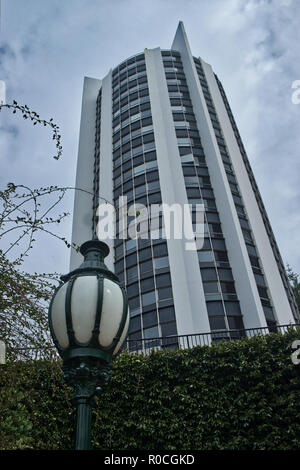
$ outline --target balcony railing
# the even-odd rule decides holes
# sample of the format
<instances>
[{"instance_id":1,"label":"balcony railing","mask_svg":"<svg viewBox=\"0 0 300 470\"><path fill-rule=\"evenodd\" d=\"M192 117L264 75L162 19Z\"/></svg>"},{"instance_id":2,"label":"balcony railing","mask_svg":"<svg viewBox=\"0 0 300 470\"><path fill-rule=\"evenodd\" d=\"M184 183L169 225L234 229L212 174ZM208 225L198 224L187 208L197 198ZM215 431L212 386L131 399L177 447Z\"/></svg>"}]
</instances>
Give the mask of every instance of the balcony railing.
<instances>
[{"instance_id":1,"label":"balcony railing","mask_svg":"<svg viewBox=\"0 0 300 470\"><path fill-rule=\"evenodd\" d=\"M295 329L300 327L300 324L278 325L270 327L263 327L248 329L222 330L206 333L173 336L152 338L147 339L127 340L125 350L133 352L149 354L152 349L186 349L198 346L209 346L224 341L238 340L246 337L250 338L256 335L265 335L271 333L278 333L285 334L290 328Z\"/></svg>"},{"instance_id":2,"label":"balcony railing","mask_svg":"<svg viewBox=\"0 0 300 470\"><path fill-rule=\"evenodd\" d=\"M300 324L290 324L288 325L278 325L270 327L263 327L239 330L222 330L206 333L160 337L153 338L132 340L128 339L124 345L123 350L133 353L141 353L148 354L153 350L187 349L199 346L210 346L219 342L237 340L245 338L250 338L256 335L277 334L284 334L290 329L295 329L300 328ZM15 361L42 360L56 360L60 359L55 347L40 348L28 347L18 348L7 348L7 360Z\"/></svg>"}]
</instances>

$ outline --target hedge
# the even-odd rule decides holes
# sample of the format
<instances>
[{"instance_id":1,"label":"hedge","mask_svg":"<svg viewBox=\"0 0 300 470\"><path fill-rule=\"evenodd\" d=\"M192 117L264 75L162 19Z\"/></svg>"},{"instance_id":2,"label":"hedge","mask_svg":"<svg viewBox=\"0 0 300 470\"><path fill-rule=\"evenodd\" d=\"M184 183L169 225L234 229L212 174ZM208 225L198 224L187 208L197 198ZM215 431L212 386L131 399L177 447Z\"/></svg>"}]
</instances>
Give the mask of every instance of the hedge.
<instances>
[{"instance_id":1,"label":"hedge","mask_svg":"<svg viewBox=\"0 0 300 470\"><path fill-rule=\"evenodd\" d=\"M97 398L93 413L92 445L94 449L115 450L245 450L300 449L300 431L299 368L291 362L291 345L294 339L300 339L300 331L290 331L284 335L274 334L185 350L169 351L156 351L149 355L123 353L115 360L111 373L111 380L105 385L102 394ZM48 361L12 362L0 366L0 449L72 449L75 419L71 403L72 390L62 382L60 364Z\"/></svg>"}]
</instances>

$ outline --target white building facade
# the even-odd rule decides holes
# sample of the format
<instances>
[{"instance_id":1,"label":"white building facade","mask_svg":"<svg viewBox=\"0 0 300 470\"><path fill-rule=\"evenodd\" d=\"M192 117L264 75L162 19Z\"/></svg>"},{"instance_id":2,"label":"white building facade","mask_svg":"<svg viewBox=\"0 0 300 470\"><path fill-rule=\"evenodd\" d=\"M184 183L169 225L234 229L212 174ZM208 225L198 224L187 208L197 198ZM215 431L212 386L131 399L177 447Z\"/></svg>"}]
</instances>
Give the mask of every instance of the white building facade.
<instances>
[{"instance_id":1,"label":"white building facade","mask_svg":"<svg viewBox=\"0 0 300 470\"><path fill-rule=\"evenodd\" d=\"M218 332L263 327L275 328L277 324L292 324L299 321L299 314L271 228L247 157L222 86L210 65L192 55L183 25L180 22L170 50L149 49L128 59L115 68L102 80L85 78L84 84L77 170L72 241L79 245L95 236L97 225L97 206L105 201L117 208L119 196L126 196L128 204L141 204L149 208L154 204L204 204L204 244L200 250L187 251L183 239L120 238L120 223L117 210L116 237L105 241L109 244L111 251L107 265L113 269L127 288L131 313L130 339L150 338L211 332L217 338ZM77 267L82 257L74 251L71 257L71 269ZM228 333L233 339L239 333Z\"/></svg>"}]
</instances>

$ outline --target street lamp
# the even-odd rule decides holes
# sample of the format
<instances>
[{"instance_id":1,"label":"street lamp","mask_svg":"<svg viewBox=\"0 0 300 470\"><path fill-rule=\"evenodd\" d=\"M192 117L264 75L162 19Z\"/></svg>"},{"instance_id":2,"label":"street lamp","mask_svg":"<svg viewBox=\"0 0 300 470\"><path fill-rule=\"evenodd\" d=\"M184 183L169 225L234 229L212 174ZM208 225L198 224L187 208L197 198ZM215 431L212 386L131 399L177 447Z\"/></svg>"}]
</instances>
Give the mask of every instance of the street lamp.
<instances>
[{"instance_id":1,"label":"street lamp","mask_svg":"<svg viewBox=\"0 0 300 470\"><path fill-rule=\"evenodd\" d=\"M129 323L129 315L127 295L125 290L120 284L117 276L109 271L104 262L104 258L109 254L109 248L105 243L98 240L85 241L79 250L84 257L84 261L79 267L68 274L61 277L61 283L54 293L49 309L49 321L50 331L55 345L64 362L62 368L65 381L74 386L74 396L73 401L77 409L76 442L75 446L76 450L85 450L90 448L91 423L91 414L93 398L96 392L101 391L101 385L110 378L108 373L112 359L120 350L127 336Z\"/></svg>"}]
</instances>

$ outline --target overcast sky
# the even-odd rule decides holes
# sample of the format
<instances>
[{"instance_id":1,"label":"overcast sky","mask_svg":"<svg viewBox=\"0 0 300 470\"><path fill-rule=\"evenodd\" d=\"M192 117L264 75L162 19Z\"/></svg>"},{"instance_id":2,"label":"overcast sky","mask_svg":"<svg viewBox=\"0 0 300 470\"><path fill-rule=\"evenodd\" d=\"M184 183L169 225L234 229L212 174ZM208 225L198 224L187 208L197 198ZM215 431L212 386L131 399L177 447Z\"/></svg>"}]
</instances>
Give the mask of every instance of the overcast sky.
<instances>
[{"instance_id":1,"label":"overcast sky","mask_svg":"<svg viewBox=\"0 0 300 470\"><path fill-rule=\"evenodd\" d=\"M63 152L62 160L56 161L51 158L56 151L48 128L40 128L5 110L0 115L0 184L1 190L10 181L36 187L44 185L74 186L78 141L83 80L84 76L103 78L109 70L128 57L151 47L170 48L179 20L183 20L193 55L200 56L213 66L225 89L245 146L285 264L289 263L296 272L300 273L299 235L300 231L300 105L292 102L293 82L300 79L299 45L300 41L300 0L150 0L1 0L0 80L5 80L8 103L14 99L36 111L45 119L52 117L61 129ZM69 251L59 241L42 236L27 262L28 269L47 272L53 271L68 272ZM69 240L71 235L71 218L59 229ZM72 211L73 193L65 199L62 210Z\"/></svg>"}]
</instances>

